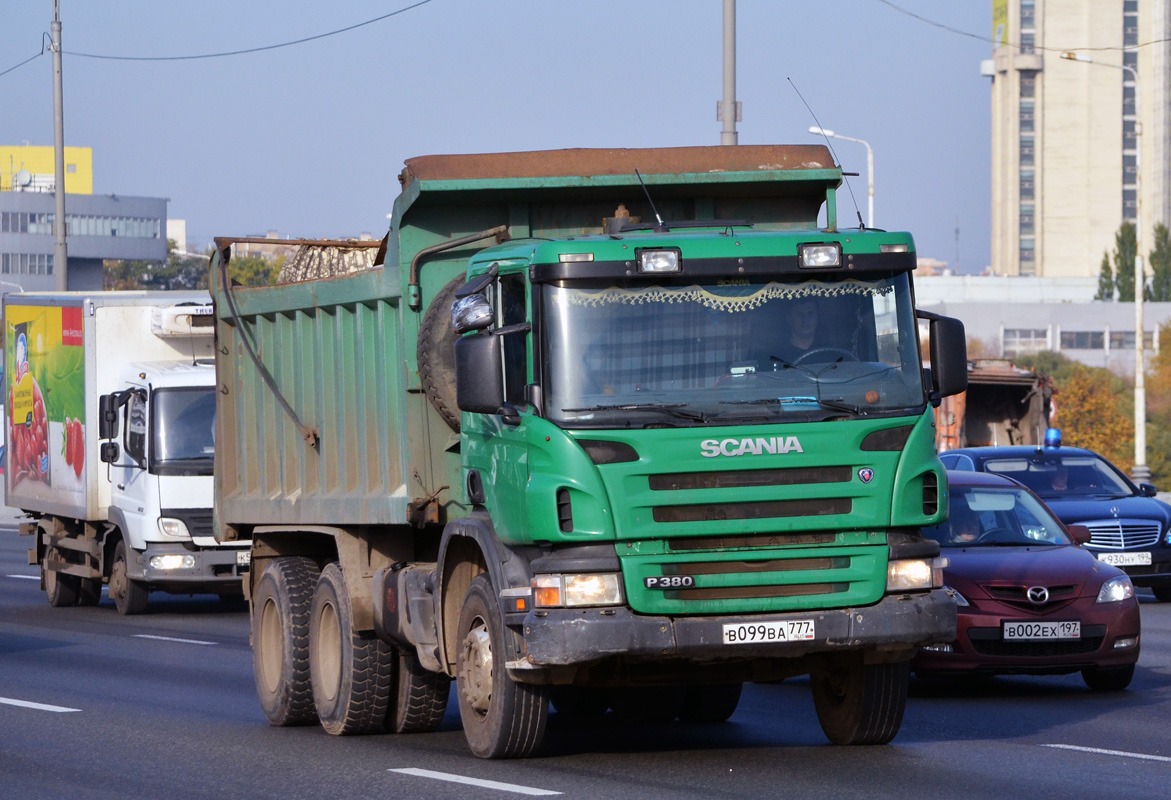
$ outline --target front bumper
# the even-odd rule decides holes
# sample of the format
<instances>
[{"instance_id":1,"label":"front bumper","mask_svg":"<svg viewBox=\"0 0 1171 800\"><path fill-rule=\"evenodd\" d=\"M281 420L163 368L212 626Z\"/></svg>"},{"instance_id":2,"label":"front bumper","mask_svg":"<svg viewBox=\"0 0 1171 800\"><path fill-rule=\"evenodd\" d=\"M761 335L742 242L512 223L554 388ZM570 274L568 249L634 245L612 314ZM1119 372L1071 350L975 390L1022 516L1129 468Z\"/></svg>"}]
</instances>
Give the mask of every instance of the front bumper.
<instances>
[{"instance_id":1,"label":"front bumper","mask_svg":"<svg viewBox=\"0 0 1171 800\"><path fill-rule=\"evenodd\" d=\"M249 572L249 563L239 553L250 554L249 547L189 549L182 544L148 543L145 552L133 551L128 571L131 578L146 583L155 590L173 593L223 593L243 591L243 577ZM160 555L185 555L194 557L193 567L164 570L150 567L151 557Z\"/></svg>"},{"instance_id":2,"label":"front bumper","mask_svg":"<svg viewBox=\"0 0 1171 800\"><path fill-rule=\"evenodd\" d=\"M1063 674L1089 667L1119 667L1135 664L1139 656L1140 617L1137 600L1133 598L1120 603L1096 604L1092 598L1084 598L1078 603L1040 619L1044 621L1075 618L1081 622L1081 638L1077 640L1050 640L1007 642L1002 639L1002 622L1009 620L1031 619L1028 615L1009 609L983 611L960 609L957 634L953 640L940 640L951 644L952 653L921 649L912 662L912 670L925 673L960 672L978 672L988 674ZM1135 638L1133 647L1115 648L1116 641Z\"/></svg>"},{"instance_id":3,"label":"front bumper","mask_svg":"<svg viewBox=\"0 0 1171 800\"><path fill-rule=\"evenodd\" d=\"M682 617L636 615L629 608L545 609L530 611L524 618L525 661L532 668L588 664L612 657L646 660L680 659L701 662L735 659L794 658L818 653L886 647L896 649L954 638L956 629L956 606L945 590L936 590L929 593L889 595L876 604L864 607L771 614ZM724 624L754 624L812 619L815 639L792 642L726 645L722 642Z\"/></svg>"}]
</instances>

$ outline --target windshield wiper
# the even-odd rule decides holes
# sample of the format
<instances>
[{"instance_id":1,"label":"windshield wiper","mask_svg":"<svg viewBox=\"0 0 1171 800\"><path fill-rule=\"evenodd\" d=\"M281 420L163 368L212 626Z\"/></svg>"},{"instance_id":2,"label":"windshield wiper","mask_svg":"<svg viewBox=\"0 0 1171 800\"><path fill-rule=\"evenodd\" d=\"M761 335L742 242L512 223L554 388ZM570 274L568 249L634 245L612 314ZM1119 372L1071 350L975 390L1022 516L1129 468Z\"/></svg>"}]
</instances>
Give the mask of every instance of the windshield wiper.
<instances>
[{"instance_id":1,"label":"windshield wiper","mask_svg":"<svg viewBox=\"0 0 1171 800\"><path fill-rule=\"evenodd\" d=\"M766 398L750 400L721 401L721 405L727 404L732 405L815 404L827 409L861 415L866 415L860 407L833 400L822 399L811 396L792 396L794 397Z\"/></svg>"},{"instance_id":2,"label":"windshield wiper","mask_svg":"<svg viewBox=\"0 0 1171 800\"><path fill-rule=\"evenodd\" d=\"M707 423L707 417L700 413L681 410L688 404L684 403L634 403L630 404L597 405L579 408L562 408L561 411L565 413L617 410L638 410L647 409L660 410L680 418L703 423Z\"/></svg>"}]
</instances>

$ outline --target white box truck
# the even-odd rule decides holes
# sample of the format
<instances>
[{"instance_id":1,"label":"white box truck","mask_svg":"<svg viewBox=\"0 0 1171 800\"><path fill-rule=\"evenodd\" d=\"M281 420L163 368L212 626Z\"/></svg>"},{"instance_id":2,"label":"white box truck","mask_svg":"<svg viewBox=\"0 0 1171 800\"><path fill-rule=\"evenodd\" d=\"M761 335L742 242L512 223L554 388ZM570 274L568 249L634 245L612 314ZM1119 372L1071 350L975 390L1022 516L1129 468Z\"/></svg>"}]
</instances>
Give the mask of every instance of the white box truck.
<instances>
[{"instance_id":1,"label":"white box truck","mask_svg":"<svg viewBox=\"0 0 1171 800\"><path fill-rule=\"evenodd\" d=\"M216 543L212 531L215 391L214 326L209 295L201 292L64 292L4 296L6 404L5 503L32 518L20 526L21 535L36 536L28 561L41 567L41 583L52 606L97 605L103 583L120 614L144 612L151 590L180 594L215 593L227 598L240 597L249 562L249 542Z\"/></svg>"}]
</instances>

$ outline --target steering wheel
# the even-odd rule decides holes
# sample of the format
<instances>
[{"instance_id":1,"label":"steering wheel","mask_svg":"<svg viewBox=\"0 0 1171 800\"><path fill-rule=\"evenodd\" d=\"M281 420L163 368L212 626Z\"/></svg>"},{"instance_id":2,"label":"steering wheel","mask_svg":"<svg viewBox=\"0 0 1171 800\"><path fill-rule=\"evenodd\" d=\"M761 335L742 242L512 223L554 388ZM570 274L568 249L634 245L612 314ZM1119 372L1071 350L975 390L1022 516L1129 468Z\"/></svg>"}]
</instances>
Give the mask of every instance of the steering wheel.
<instances>
[{"instance_id":1,"label":"steering wheel","mask_svg":"<svg viewBox=\"0 0 1171 800\"><path fill-rule=\"evenodd\" d=\"M841 360L856 362L859 360L854 354L847 350L841 348L831 347L823 347L810 350L798 357L793 361L794 365L800 365L804 362L811 359L815 356L829 354L838 354L839 358L829 360L834 361L843 361Z\"/></svg>"},{"instance_id":2,"label":"steering wheel","mask_svg":"<svg viewBox=\"0 0 1171 800\"><path fill-rule=\"evenodd\" d=\"M984 543L990 543L1000 540L1006 542L1013 532L1008 529L1003 527L997 527L985 531L974 541Z\"/></svg>"}]
</instances>

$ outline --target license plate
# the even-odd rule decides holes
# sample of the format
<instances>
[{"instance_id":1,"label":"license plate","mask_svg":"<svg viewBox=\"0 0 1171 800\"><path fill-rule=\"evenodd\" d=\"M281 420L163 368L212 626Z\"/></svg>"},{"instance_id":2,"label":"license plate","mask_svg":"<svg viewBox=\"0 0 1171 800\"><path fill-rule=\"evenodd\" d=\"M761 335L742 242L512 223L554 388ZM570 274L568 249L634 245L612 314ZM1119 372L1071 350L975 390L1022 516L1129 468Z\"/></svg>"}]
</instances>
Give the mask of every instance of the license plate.
<instances>
[{"instance_id":1,"label":"license plate","mask_svg":"<svg viewBox=\"0 0 1171 800\"><path fill-rule=\"evenodd\" d=\"M1007 641L1018 640L1050 640L1081 639L1080 621L1031 622L1023 621L1003 622L1003 639Z\"/></svg>"},{"instance_id":2,"label":"license plate","mask_svg":"<svg viewBox=\"0 0 1171 800\"><path fill-rule=\"evenodd\" d=\"M1116 566L1135 566L1137 565L1148 566L1152 564L1152 554L1149 552L1128 552L1124 553L1099 553L1097 556L1098 560L1104 563Z\"/></svg>"},{"instance_id":3,"label":"license plate","mask_svg":"<svg viewBox=\"0 0 1171 800\"><path fill-rule=\"evenodd\" d=\"M238 566L246 566L250 565L251 551L249 550L236 551L236 562Z\"/></svg>"},{"instance_id":4,"label":"license plate","mask_svg":"<svg viewBox=\"0 0 1171 800\"><path fill-rule=\"evenodd\" d=\"M779 622L731 624L723 624L723 644L727 645L800 641L812 640L815 636L814 620L788 620Z\"/></svg>"}]
</instances>

